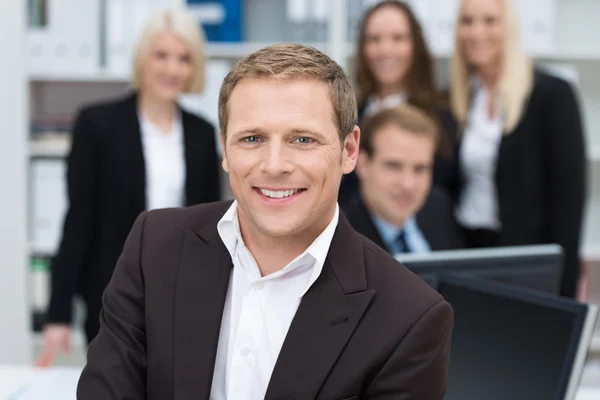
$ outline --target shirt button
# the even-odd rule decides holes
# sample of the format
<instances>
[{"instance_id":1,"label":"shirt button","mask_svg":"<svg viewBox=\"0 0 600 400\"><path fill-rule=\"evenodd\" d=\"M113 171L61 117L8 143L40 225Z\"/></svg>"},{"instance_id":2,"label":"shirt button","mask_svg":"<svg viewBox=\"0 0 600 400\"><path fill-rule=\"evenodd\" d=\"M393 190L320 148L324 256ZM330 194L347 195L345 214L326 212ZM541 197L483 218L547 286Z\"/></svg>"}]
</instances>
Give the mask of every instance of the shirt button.
<instances>
[{"instance_id":1,"label":"shirt button","mask_svg":"<svg viewBox=\"0 0 600 400\"><path fill-rule=\"evenodd\" d=\"M249 355L251 351L249 347L247 346L242 346L240 350L240 354L243 356L247 356Z\"/></svg>"},{"instance_id":2,"label":"shirt button","mask_svg":"<svg viewBox=\"0 0 600 400\"><path fill-rule=\"evenodd\" d=\"M262 282L258 282L255 284L255 288L258 290L262 290L264 287L264 283Z\"/></svg>"}]
</instances>

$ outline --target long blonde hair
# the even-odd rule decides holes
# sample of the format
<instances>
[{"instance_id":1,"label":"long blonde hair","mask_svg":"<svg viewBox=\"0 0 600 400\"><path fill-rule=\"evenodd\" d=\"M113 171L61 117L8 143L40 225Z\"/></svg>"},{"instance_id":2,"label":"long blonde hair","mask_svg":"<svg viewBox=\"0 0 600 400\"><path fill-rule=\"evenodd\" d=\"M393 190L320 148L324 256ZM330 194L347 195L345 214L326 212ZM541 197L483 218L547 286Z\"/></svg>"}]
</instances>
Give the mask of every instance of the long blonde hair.
<instances>
[{"instance_id":1,"label":"long blonde hair","mask_svg":"<svg viewBox=\"0 0 600 400\"><path fill-rule=\"evenodd\" d=\"M533 65L531 60L524 51L520 36L520 31L516 11L512 0L502 0L504 12L504 45L501 70L501 75L498 87L500 99L500 105L503 118L503 129L505 134L512 132L520 121L533 86ZM455 36L455 50L450 62L450 98L452 110L459 123L464 124L468 115L471 88L470 77L473 72L473 68L465 58L459 38L458 30L464 9L464 0L463 0L459 11Z\"/></svg>"}]
</instances>

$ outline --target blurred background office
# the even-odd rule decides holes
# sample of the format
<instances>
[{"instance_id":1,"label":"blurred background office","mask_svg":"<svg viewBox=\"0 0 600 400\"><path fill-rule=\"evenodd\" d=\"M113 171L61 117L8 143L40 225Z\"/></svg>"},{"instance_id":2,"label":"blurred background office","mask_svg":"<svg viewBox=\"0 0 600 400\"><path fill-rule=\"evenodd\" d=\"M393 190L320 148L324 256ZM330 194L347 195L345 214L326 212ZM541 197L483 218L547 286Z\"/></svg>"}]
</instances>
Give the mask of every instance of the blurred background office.
<instances>
[{"instance_id":1,"label":"blurred background office","mask_svg":"<svg viewBox=\"0 0 600 400\"><path fill-rule=\"evenodd\" d=\"M62 253L63 227L69 208L67 162L77 156L78 128L82 122L82 106L117 101L132 93L133 63L137 42L151 17L167 7L182 7L194 18L207 40L202 49L187 49L191 52L202 51L206 60L204 67L205 84L202 93L176 93L181 108L213 127L218 126L217 100L220 83L237 59L270 43L295 41L319 47L340 63L354 80L362 125L379 111L407 103L428 115L437 127L439 143L431 179L436 190L447 190L455 203L455 216L466 234L478 229L488 240L482 244L467 240L467 245L488 247L506 244L557 243L564 247L569 273L564 294L600 303L600 45L595 38L600 37L600 0L515 0L514 15L506 31L496 26L482 6L504 7L505 0L470 0L476 7L459 15L460 0L408 0L404 2L358 0L31 0L8 3L0 18L0 48L8 61L0 69L1 99L0 116L5 124L0 151L0 181L4 187L0 203L0 253L4 255L0 272L0 362L30 362L38 357L43 345L42 331L52 297L50 269L56 256ZM74 295L71 354L60 354L56 364L80 365L84 360L86 307ZM500 65L477 58L491 48L493 60L508 58L523 66L516 74L531 74L515 92L513 69L502 69L488 89L485 67L496 68ZM472 132L489 134L495 146L483 146L490 156L477 161L479 136ZM214 138L201 148L219 158L218 131L209 127L197 131L211 132ZM340 202L348 201L359 192L357 176L340 194ZM218 177L221 198L231 198L226 175L219 169ZM479 213L467 203L482 198L497 208ZM483 115L492 112L476 129L469 129L470 114ZM597 330L589 354L600 355L600 326ZM110 192L115 203L122 194ZM501 216L500 220L486 219L486 215ZM128 173L125 165L114 173ZM140 203L129 211L139 212Z\"/></svg>"}]
</instances>

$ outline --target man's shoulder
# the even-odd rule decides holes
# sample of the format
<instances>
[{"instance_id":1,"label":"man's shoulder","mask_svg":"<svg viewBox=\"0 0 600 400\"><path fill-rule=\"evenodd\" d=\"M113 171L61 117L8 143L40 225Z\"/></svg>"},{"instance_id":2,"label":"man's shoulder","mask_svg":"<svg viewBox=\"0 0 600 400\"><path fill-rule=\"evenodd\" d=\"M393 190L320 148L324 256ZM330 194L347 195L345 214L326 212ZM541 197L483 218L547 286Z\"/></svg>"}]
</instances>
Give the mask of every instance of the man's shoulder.
<instances>
[{"instance_id":1,"label":"man's shoulder","mask_svg":"<svg viewBox=\"0 0 600 400\"><path fill-rule=\"evenodd\" d=\"M217 202L205 203L186 207L176 208L169 208L153 210L147 212L145 227L145 235L162 232L191 230L197 232L214 225L215 229L218 222L232 204L233 200L226 200Z\"/></svg>"},{"instance_id":2,"label":"man's shoulder","mask_svg":"<svg viewBox=\"0 0 600 400\"><path fill-rule=\"evenodd\" d=\"M364 265L369 289L376 290L377 303L385 308L396 307L404 313L408 311L413 312L416 316L421 315L444 299L439 293L387 252L365 237L363 241L364 257Z\"/></svg>"}]
</instances>

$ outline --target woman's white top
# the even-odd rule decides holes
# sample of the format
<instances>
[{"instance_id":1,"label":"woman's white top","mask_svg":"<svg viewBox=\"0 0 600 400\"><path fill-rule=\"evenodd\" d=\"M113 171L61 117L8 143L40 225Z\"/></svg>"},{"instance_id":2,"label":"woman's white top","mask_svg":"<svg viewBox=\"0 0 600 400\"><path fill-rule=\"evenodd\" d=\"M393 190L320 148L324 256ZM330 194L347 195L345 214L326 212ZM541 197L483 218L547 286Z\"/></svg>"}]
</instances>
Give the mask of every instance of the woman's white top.
<instances>
[{"instance_id":1,"label":"woman's white top","mask_svg":"<svg viewBox=\"0 0 600 400\"><path fill-rule=\"evenodd\" d=\"M146 175L146 206L148 210L161 208L178 207L185 206L185 176L186 175L183 130L180 112L173 120L171 129L167 134L162 131L138 111Z\"/></svg>"},{"instance_id":2,"label":"woman's white top","mask_svg":"<svg viewBox=\"0 0 600 400\"><path fill-rule=\"evenodd\" d=\"M502 137L503 121L497 100L493 119L489 117L489 93L483 86L475 81L475 93L465 129L459 154L459 159L461 171L464 178L464 183L456 211L456 217L459 223L466 228L498 230L500 226L498 199L495 179L498 151Z\"/></svg>"}]
</instances>

